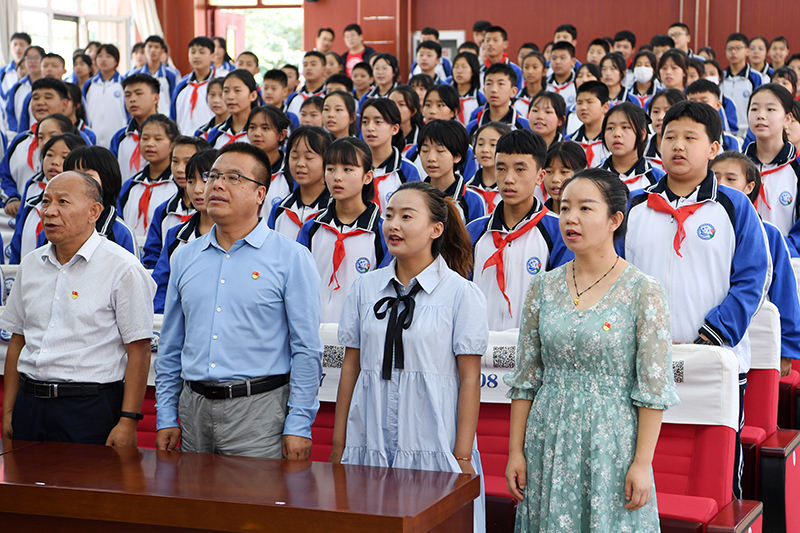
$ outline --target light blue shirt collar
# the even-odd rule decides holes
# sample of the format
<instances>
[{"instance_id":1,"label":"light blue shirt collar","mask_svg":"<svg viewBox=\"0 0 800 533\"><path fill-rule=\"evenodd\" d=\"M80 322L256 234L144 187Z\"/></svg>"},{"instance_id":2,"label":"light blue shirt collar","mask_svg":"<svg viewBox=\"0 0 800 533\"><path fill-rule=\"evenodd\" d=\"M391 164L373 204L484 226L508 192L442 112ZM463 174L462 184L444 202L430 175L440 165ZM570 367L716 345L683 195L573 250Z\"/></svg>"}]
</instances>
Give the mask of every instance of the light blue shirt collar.
<instances>
[{"instance_id":1,"label":"light blue shirt collar","mask_svg":"<svg viewBox=\"0 0 800 533\"><path fill-rule=\"evenodd\" d=\"M443 278L444 274L449 268L440 254L435 260L419 274L411 280L408 288L412 287L415 281L420 284L426 293L431 294L435 289ZM392 280L397 280L398 283L402 284L396 275L396 267L397 261L395 257L388 266L388 267L378 270L384 278L379 286L382 290L386 290L389 286Z\"/></svg>"},{"instance_id":2,"label":"light blue shirt collar","mask_svg":"<svg viewBox=\"0 0 800 533\"><path fill-rule=\"evenodd\" d=\"M262 247L272 231L268 227L261 217L258 223L252 231L245 237L232 245L231 250L238 247L239 243L243 241L252 247L258 249ZM206 242L203 246L204 250L212 246L224 252L230 252L223 249L216 239L216 223L210 232L204 236Z\"/></svg>"}]
</instances>

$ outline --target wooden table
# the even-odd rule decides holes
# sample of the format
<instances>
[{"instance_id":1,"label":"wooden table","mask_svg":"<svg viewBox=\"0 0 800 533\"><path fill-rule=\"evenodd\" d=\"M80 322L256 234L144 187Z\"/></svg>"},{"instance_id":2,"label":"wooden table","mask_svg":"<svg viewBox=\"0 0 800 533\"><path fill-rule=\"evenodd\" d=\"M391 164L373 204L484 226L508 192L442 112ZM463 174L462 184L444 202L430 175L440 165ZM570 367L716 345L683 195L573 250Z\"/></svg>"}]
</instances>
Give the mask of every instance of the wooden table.
<instances>
[{"instance_id":1,"label":"wooden table","mask_svg":"<svg viewBox=\"0 0 800 533\"><path fill-rule=\"evenodd\" d=\"M216 531L249 532L428 532L472 532L473 500L480 494L479 476L459 474L252 458L59 443L26 443L6 441L0 449L0 523L5 531L101 532L106 533Z\"/></svg>"}]
</instances>

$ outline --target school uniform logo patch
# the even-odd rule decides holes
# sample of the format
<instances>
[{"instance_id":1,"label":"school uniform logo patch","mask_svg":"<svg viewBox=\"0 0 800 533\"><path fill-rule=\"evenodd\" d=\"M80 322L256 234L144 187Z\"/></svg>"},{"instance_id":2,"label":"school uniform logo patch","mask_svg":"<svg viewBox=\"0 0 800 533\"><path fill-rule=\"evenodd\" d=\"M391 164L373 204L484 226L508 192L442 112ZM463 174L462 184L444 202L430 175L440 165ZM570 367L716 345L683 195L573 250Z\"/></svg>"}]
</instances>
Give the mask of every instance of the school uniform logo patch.
<instances>
[{"instance_id":1,"label":"school uniform logo patch","mask_svg":"<svg viewBox=\"0 0 800 533\"><path fill-rule=\"evenodd\" d=\"M11 256L11 247L9 243L4 249L4 253L5 257L10 258Z\"/></svg>"},{"instance_id":2,"label":"school uniform logo patch","mask_svg":"<svg viewBox=\"0 0 800 533\"><path fill-rule=\"evenodd\" d=\"M576 98L575 96L570 95L567 99L567 103L568 105L572 105L575 104Z\"/></svg>"},{"instance_id":3,"label":"school uniform logo patch","mask_svg":"<svg viewBox=\"0 0 800 533\"><path fill-rule=\"evenodd\" d=\"M539 258L534 256L528 259L526 263L526 268L528 273L532 275L538 274L541 270L542 264Z\"/></svg>"},{"instance_id":4,"label":"school uniform logo patch","mask_svg":"<svg viewBox=\"0 0 800 533\"><path fill-rule=\"evenodd\" d=\"M11 340L12 334L4 329L0 329L0 341L8 343Z\"/></svg>"},{"instance_id":5,"label":"school uniform logo patch","mask_svg":"<svg viewBox=\"0 0 800 533\"><path fill-rule=\"evenodd\" d=\"M357 271L361 274L367 273L371 267L371 263L367 257L362 257L357 259L355 263L355 267Z\"/></svg>"},{"instance_id":6,"label":"school uniform logo patch","mask_svg":"<svg viewBox=\"0 0 800 533\"><path fill-rule=\"evenodd\" d=\"M391 199L392 193L393 192L390 192L385 195L385 203L387 203L388 204L390 197Z\"/></svg>"},{"instance_id":7,"label":"school uniform logo patch","mask_svg":"<svg viewBox=\"0 0 800 533\"><path fill-rule=\"evenodd\" d=\"M698 237L702 240L711 240L715 236L716 230L712 224L706 223L699 226L697 232Z\"/></svg>"},{"instance_id":8,"label":"school uniform logo patch","mask_svg":"<svg viewBox=\"0 0 800 533\"><path fill-rule=\"evenodd\" d=\"M276 197L272 199L271 204L273 206L281 202L282 200L281 198L277 197Z\"/></svg>"},{"instance_id":9,"label":"school uniform logo patch","mask_svg":"<svg viewBox=\"0 0 800 533\"><path fill-rule=\"evenodd\" d=\"M115 91L113 94L115 98L120 98L122 95L120 91Z\"/></svg>"},{"instance_id":10,"label":"school uniform logo patch","mask_svg":"<svg viewBox=\"0 0 800 533\"><path fill-rule=\"evenodd\" d=\"M158 350L160 338L160 333L156 331L153 331L153 336L151 339L151 352L155 354Z\"/></svg>"},{"instance_id":11,"label":"school uniform logo patch","mask_svg":"<svg viewBox=\"0 0 800 533\"><path fill-rule=\"evenodd\" d=\"M793 199L793 197L791 193L787 191L785 191L780 194L779 199L780 203L784 206L788 206L792 203Z\"/></svg>"},{"instance_id":12,"label":"school uniform logo patch","mask_svg":"<svg viewBox=\"0 0 800 533\"><path fill-rule=\"evenodd\" d=\"M5 284L5 292L4 299L9 295L13 287L14 282L15 278L11 277L7 277L4 282Z\"/></svg>"},{"instance_id":13,"label":"school uniform logo patch","mask_svg":"<svg viewBox=\"0 0 800 533\"><path fill-rule=\"evenodd\" d=\"M10 229L15 229L15 218L10 218L12 219L9 219L7 224Z\"/></svg>"}]
</instances>

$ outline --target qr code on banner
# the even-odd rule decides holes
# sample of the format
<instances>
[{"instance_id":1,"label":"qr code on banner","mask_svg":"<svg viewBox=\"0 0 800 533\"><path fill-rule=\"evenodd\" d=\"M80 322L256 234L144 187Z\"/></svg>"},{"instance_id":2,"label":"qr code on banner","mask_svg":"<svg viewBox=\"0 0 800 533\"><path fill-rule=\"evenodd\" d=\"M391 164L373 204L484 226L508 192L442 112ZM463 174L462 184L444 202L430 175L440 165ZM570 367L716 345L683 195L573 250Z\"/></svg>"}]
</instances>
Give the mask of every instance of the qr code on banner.
<instances>
[{"instance_id":1,"label":"qr code on banner","mask_svg":"<svg viewBox=\"0 0 800 533\"><path fill-rule=\"evenodd\" d=\"M515 368L516 350L516 346L511 345L509 346L493 346L493 367L498 368Z\"/></svg>"},{"instance_id":2,"label":"qr code on banner","mask_svg":"<svg viewBox=\"0 0 800 533\"><path fill-rule=\"evenodd\" d=\"M684 383L684 360L673 361L673 369L674 379L675 383Z\"/></svg>"},{"instance_id":3,"label":"qr code on banner","mask_svg":"<svg viewBox=\"0 0 800 533\"><path fill-rule=\"evenodd\" d=\"M322 366L330 368L342 368L345 350L344 346L338 345L325 345L323 355Z\"/></svg>"}]
</instances>

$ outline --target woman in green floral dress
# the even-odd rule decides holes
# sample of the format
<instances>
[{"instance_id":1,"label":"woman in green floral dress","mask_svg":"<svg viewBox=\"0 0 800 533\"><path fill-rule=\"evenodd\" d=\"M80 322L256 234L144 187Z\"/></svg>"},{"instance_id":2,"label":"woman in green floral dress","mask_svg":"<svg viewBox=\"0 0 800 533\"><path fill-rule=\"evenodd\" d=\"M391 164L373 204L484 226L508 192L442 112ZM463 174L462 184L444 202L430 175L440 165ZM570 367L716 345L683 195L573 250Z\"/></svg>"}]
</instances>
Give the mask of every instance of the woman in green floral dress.
<instances>
[{"instance_id":1,"label":"woman in green floral dress","mask_svg":"<svg viewBox=\"0 0 800 533\"><path fill-rule=\"evenodd\" d=\"M529 287L521 319L516 370L505 377L512 400L509 461L506 473L510 493L519 500L516 522L516 532L660 532L651 464L664 410L678 402L672 371L670 318L666 300L659 283L616 255L614 239L624 236L628 193L626 185L606 170L590 169L578 173L562 187L560 226L562 237L576 259L555 270L535 276Z\"/></svg>"}]
</instances>

